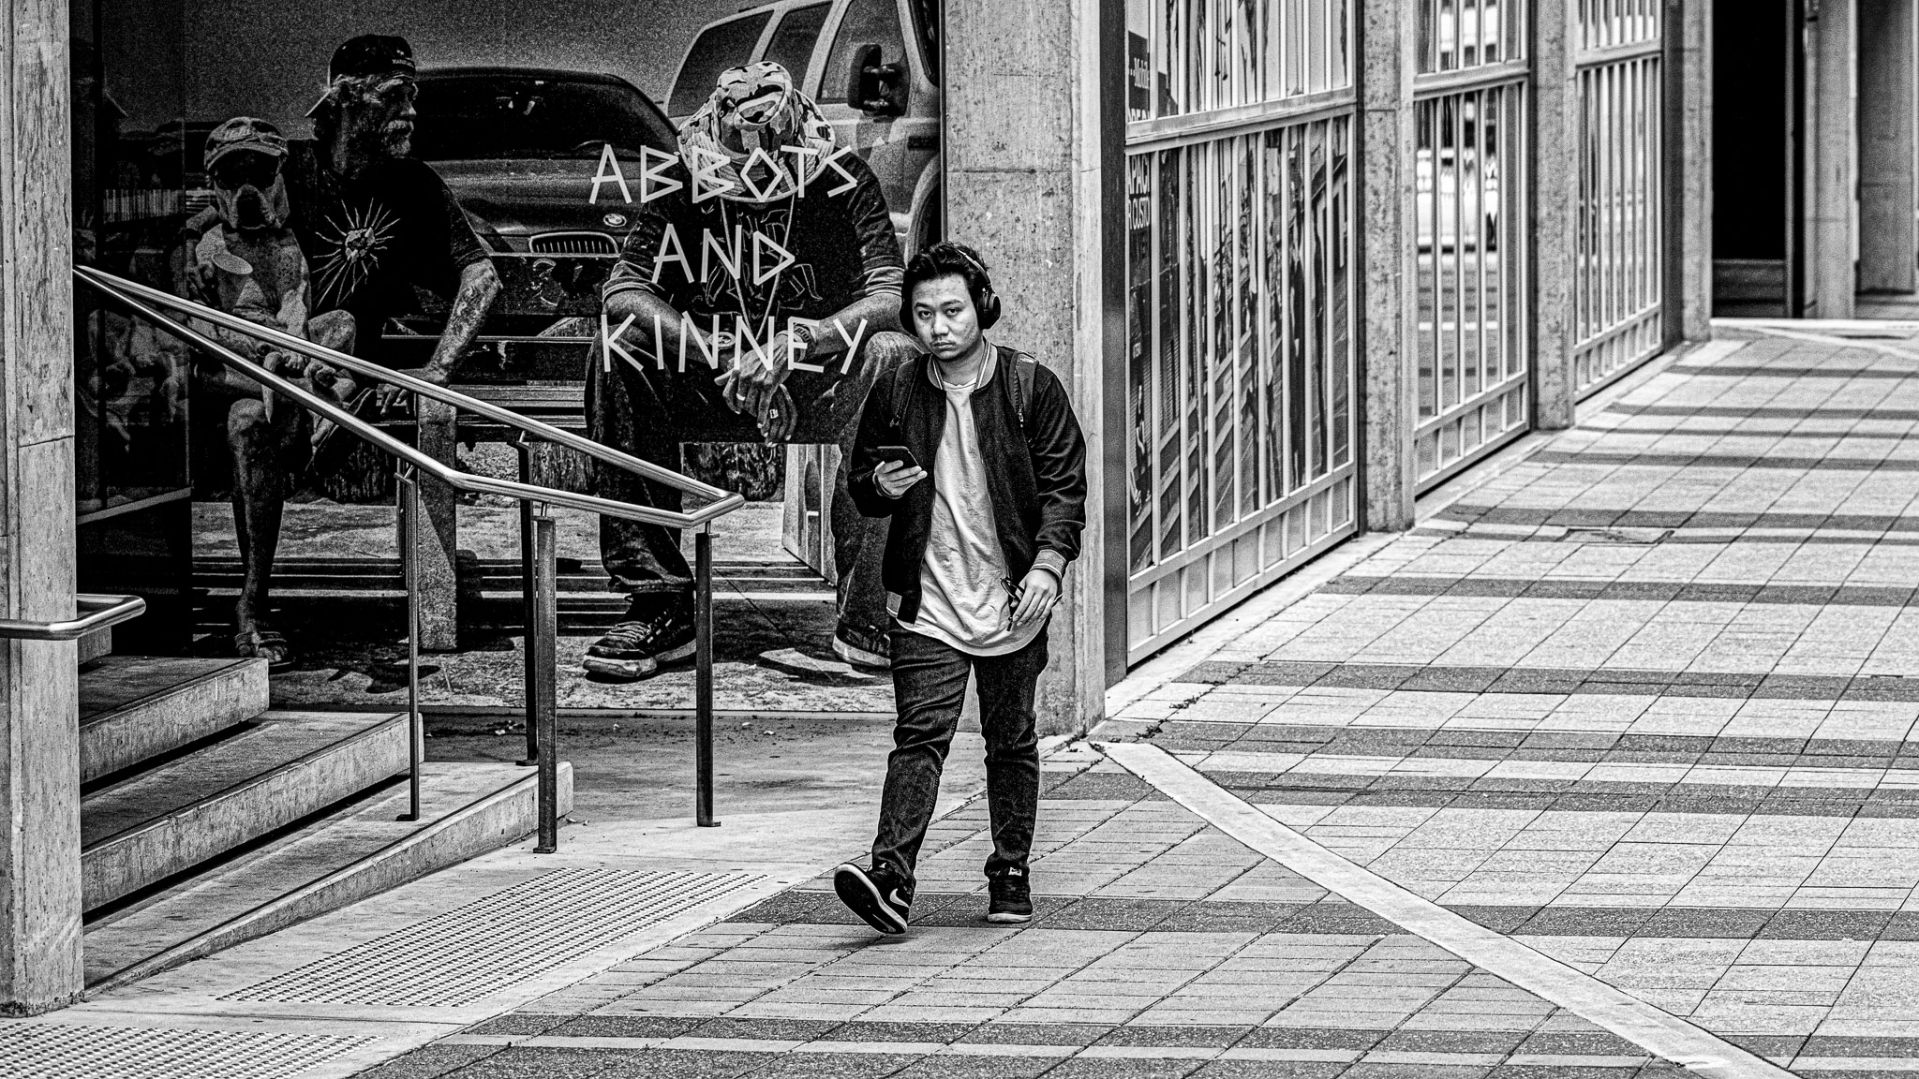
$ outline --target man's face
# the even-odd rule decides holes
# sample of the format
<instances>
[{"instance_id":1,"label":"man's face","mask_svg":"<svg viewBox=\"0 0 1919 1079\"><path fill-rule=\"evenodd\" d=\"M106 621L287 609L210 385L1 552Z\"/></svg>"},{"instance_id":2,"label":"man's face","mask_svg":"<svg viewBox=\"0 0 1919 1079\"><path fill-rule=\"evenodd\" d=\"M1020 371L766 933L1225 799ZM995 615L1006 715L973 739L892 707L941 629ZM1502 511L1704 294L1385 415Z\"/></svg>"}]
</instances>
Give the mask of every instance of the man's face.
<instances>
[{"instance_id":1,"label":"man's face","mask_svg":"<svg viewBox=\"0 0 1919 1079\"><path fill-rule=\"evenodd\" d=\"M411 75L397 74L370 85L349 98L343 125L346 130L357 136L355 142L393 157L404 157L410 152L416 114L417 83Z\"/></svg>"},{"instance_id":2,"label":"man's face","mask_svg":"<svg viewBox=\"0 0 1919 1079\"><path fill-rule=\"evenodd\" d=\"M979 341L981 334L977 312L964 279L957 275L948 275L917 283L913 289L912 302L913 330L939 360L953 360L968 353Z\"/></svg>"}]
</instances>

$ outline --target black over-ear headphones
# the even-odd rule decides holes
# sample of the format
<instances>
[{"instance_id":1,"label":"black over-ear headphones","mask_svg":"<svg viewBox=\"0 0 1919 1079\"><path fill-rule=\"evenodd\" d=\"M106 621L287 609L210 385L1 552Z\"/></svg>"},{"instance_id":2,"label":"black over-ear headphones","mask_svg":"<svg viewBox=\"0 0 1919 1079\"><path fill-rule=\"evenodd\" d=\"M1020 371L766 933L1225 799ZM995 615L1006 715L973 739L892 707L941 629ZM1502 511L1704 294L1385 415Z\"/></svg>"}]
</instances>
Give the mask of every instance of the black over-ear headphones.
<instances>
[{"instance_id":1,"label":"black over-ear headphones","mask_svg":"<svg viewBox=\"0 0 1919 1079\"><path fill-rule=\"evenodd\" d=\"M977 279L977 286L968 284L981 331L992 328L1001 319L1002 303L993 290L989 274L981 261L956 244L944 242L935 246L955 255L968 264ZM907 333L917 335L912 310L912 297L910 290L901 296L900 325Z\"/></svg>"}]
</instances>

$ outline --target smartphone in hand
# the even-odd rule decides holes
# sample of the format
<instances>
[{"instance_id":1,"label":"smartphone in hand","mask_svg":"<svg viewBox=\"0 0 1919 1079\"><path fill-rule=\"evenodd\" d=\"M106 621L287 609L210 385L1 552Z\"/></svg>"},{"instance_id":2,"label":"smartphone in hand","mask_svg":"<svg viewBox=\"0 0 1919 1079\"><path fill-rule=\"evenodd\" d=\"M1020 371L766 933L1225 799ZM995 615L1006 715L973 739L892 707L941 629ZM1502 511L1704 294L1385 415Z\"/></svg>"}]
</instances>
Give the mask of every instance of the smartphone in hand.
<instances>
[{"instance_id":1,"label":"smartphone in hand","mask_svg":"<svg viewBox=\"0 0 1919 1079\"><path fill-rule=\"evenodd\" d=\"M901 445L883 445L876 448L880 462L895 462L913 468L919 464L908 447Z\"/></svg>"}]
</instances>

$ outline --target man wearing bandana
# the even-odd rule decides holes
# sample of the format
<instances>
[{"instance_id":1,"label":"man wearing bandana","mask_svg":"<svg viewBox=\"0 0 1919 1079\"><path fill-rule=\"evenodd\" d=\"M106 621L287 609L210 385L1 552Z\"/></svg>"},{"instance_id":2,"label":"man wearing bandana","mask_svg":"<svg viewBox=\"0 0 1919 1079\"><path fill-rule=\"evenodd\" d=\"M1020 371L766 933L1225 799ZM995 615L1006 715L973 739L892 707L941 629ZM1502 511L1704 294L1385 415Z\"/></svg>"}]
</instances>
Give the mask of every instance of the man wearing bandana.
<instances>
[{"instance_id":1,"label":"man wearing bandana","mask_svg":"<svg viewBox=\"0 0 1919 1079\"><path fill-rule=\"evenodd\" d=\"M878 180L862 160L835 142L831 128L778 63L760 63L723 72L709 101L682 126L678 162L649 173L649 187L637 192L636 222L602 291L610 340L590 368L585 405L593 438L677 471L684 441L836 442L843 450L831 511L840 581L834 650L850 663L886 667L888 617L878 571L885 532L858 514L847 490L845 466L864 399L878 372L919 352L897 323L904 266ZM585 669L603 679L638 679L694 653L693 578L673 529L602 517L600 549L614 590L631 595L627 617L587 650ZM616 470L596 469L594 493L642 505L679 510L680 492Z\"/></svg>"}]
</instances>

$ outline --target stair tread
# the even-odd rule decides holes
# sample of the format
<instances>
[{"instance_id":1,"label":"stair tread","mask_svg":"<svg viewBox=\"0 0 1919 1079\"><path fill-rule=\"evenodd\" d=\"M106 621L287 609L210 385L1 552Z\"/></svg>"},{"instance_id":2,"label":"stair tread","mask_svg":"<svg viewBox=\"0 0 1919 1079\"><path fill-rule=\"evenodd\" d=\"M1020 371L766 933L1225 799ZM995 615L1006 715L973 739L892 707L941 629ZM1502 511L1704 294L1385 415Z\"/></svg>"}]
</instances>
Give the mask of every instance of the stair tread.
<instances>
[{"instance_id":1,"label":"stair tread","mask_svg":"<svg viewBox=\"0 0 1919 1079\"><path fill-rule=\"evenodd\" d=\"M116 712L181 691L191 686L222 678L245 679L252 667L264 668L265 660L249 659L110 655L79 674L79 717L83 725L100 720Z\"/></svg>"},{"instance_id":2,"label":"stair tread","mask_svg":"<svg viewBox=\"0 0 1919 1079\"><path fill-rule=\"evenodd\" d=\"M270 710L229 738L86 796L82 804L82 850L90 850L150 823L181 813L224 791L262 779L307 756L367 733L396 720L398 713L322 713Z\"/></svg>"},{"instance_id":3,"label":"stair tread","mask_svg":"<svg viewBox=\"0 0 1919 1079\"><path fill-rule=\"evenodd\" d=\"M531 783L537 773L508 763L426 763L422 777L422 820L398 821L396 817L407 809L408 788L400 783L369 799L306 825L301 829L88 926L84 934L87 981L92 984L242 918L255 915L266 906L344 870L366 871L383 859L406 857L418 860L402 874L411 878L461 859L438 851L414 849L408 841L421 837L450 816L521 783Z\"/></svg>"}]
</instances>

